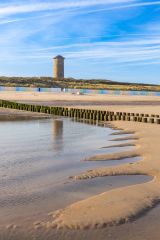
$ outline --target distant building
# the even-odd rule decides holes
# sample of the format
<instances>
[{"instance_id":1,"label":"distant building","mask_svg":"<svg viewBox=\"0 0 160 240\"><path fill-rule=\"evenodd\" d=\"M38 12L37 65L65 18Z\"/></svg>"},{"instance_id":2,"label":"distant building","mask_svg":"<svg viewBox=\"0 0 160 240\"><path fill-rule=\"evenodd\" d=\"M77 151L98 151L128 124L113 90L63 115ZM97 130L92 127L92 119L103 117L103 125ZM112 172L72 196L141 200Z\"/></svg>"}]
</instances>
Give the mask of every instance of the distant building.
<instances>
[{"instance_id":1,"label":"distant building","mask_svg":"<svg viewBox=\"0 0 160 240\"><path fill-rule=\"evenodd\" d=\"M64 62L65 58L63 56L59 55L57 55L54 59L54 78L57 79L64 79Z\"/></svg>"}]
</instances>

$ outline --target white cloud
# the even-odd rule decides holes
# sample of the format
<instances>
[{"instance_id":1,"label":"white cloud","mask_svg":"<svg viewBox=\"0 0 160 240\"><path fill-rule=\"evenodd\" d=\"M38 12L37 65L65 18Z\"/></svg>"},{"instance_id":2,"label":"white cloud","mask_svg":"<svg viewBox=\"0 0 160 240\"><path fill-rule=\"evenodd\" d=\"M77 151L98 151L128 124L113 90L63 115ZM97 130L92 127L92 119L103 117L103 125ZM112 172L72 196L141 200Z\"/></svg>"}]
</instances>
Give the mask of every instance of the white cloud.
<instances>
[{"instance_id":1,"label":"white cloud","mask_svg":"<svg viewBox=\"0 0 160 240\"><path fill-rule=\"evenodd\" d=\"M160 1L156 1L144 2L136 2L136 1L132 3L132 1L128 1L126 5L124 2L124 4L113 6L107 6L107 9L106 7L104 8L100 8L91 10L87 10L83 13L93 13L105 11L111 11L121 9L126 9L133 8L142 7L146 7L160 5Z\"/></svg>"},{"instance_id":2,"label":"white cloud","mask_svg":"<svg viewBox=\"0 0 160 240\"><path fill-rule=\"evenodd\" d=\"M102 60L106 62L107 65L119 63L124 64L124 65L133 63L134 64L138 63L139 65L151 62L155 62L159 59L160 51L160 40L157 39L156 43L153 37L152 39L146 39L140 40L136 39L131 41L117 42L101 42L78 44L71 44L64 46L60 46L50 49L31 49L31 51L25 51L25 55L23 50L15 54L15 59L20 59L24 60L29 59L33 59L38 62L43 60L50 61L54 54L60 52L68 59L72 61L76 60L81 61L85 61L89 58L91 63L96 61L98 62Z\"/></svg>"},{"instance_id":3,"label":"white cloud","mask_svg":"<svg viewBox=\"0 0 160 240\"><path fill-rule=\"evenodd\" d=\"M94 6L109 5L119 4L131 2L136 0L133 0L91 0L74 0L70 1L59 1L52 3L54 2L48 2L46 3L42 2L30 4L24 4L6 5L7 6L1 5L0 8L0 13L1 17L4 16L17 14L26 13L38 12L42 11L55 10L60 10L77 8L81 8Z\"/></svg>"}]
</instances>

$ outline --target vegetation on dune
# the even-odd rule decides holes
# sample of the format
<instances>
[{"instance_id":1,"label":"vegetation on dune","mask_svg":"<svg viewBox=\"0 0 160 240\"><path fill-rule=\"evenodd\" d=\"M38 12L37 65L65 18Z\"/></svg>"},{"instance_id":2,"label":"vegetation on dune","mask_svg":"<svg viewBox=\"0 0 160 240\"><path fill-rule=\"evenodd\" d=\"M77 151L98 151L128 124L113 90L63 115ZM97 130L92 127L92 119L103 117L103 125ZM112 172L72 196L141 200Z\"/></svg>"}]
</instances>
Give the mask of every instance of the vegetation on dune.
<instances>
[{"instance_id":1,"label":"vegetation on dune","mask_svg":"<svg viewBox=\"0 0 160 240\"><path fill-rule=\"evenodd\" d=\"M15 87L17 86L22 87L44 87L49 88L53 87L64 88L87 89L96 89L117 90L134 90L141 91L139 90L154 91L160 91L160 85L143 84L133 83L125 83L112 81L108 80L94 79L88 80L80 79L66 78L62 80L57 80L51 77L7 77L3 76L1 77L0 78L0 85L2 86Z\"/></svg>"}]
</instances>

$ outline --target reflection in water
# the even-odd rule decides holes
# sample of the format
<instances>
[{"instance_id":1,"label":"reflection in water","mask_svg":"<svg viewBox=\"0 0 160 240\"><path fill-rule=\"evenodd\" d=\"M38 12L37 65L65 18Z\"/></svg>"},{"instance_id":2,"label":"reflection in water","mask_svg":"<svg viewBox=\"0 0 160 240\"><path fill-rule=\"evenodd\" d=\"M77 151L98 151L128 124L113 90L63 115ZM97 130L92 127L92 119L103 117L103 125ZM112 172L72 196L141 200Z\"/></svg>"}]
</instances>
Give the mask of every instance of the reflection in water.
<instances>
[{"instance_id":1,"label":"reflection in water","mask_svg":"<svg viewBox=\"0 0 160 240\"><path fill-rule=\"evenodd\" d=\"M95 125L101 127L106 127L109 125L105 122L100 122L96 120L87 119L89 120L85 119L72 118L71 121L76 122L78 122L89 125Z\"/></svg>"},{"instance_id":2,"label":"reflection in water","mask_svg":"<svg viewBox=\"0 0 160 240\"><path fill-rule=\"evenodd\" d=\"M62 150L63 148L63 120L54 119L53 122L53 146L54 150L58 152Z\"/></svg>"}]
</instances>

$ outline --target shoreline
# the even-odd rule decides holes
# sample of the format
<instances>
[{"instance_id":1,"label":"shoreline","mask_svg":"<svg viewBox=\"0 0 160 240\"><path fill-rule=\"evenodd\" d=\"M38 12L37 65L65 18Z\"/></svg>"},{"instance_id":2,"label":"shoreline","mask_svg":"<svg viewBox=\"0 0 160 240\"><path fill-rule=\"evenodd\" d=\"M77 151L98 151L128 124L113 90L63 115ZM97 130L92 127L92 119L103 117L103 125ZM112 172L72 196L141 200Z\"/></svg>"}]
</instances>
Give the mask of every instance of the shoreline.
<instances>
[{"instance_id":1,"label":"shoreline","mask_svg":"<svg viewBox=\"0 0 160 240\"><path fill-rule=\"evenodd\" d=\"M107 154L92 156L85 160L92 161L103 161L111 159L120 161L126 157L141 156L143 159L138 162L111 167L92 169L74 177L75 181L83 181L83 179L87 179L99 177L128 175L145 175L153 177L151 181L131 186L115 189L75 203L68 206L53 213L51 221L45 222L38 222L36 225L36 229L42 228L50 231L53 229L68 229L73 230L96 229L103 228L107 226L116 226L122 223L128 223L135 219L137 220L149 210L155 207L160 200L160 188L159 183L160 179L159 154L159 141L160 137L159 126L151 123L146 124L138 122L131 122L115 121L107 123L112 128L120 131L112 135L113 139L111 141L116 143L106 147L106 153L108 148L120 147L122 148L128 146L135 146L135 150L127 152L123 151L119 153L107 155ZM122 99L122 105L118 106L116 105L118 100L109 100L111 105L107 106L107 99L102 104L102 100L98 101L98 106L94 106L95 101L92 97L93 101L85 99L85 101L88 101L86 106L83 101L78 103L78 107L89 108L103 110L103 109L112 110L119 109L130 112L135 110L136 112L140 111L146 113L155 114L160 113L159 103L160 98L147 101L133 100L131 105L127 103L127 100ZM45 104L50 103L50 106L57 104L57 102L63 102L63 106L67 106L67 104L64 100L46 101L46 99L41 99L41 103ZM73 107L77 108L74 95L71 101ZM39 101L39 97L34 96L30 103L34 100L38 105ZM18 102L26 102L29 100L18 100ZM140 103L138 107L137 103Z\"/></svg>"},{"instance_id":2,"label":"shoreline","mask_svg":"<svg viewBox=\"0 0 160 240\"><path fill-rule=\"evenodd\" d=\"M135 131L139 138L137 142L139 146L138 152L144 158L140 161L132 164L126 164L113 167L104 167L88 171L80 175L73 177L77 180L80 180L108 176L131 175L146 175L154 177L152 181L142 184L112 190L73 204L63 209L58 211L53 214L53 221L46 224L52 228L83 229L90 229L101 228L107 226L118 225L138 218L142 214L156 205L160 200L160 188L159 184L160 178L160 172L158 152L158 140L160 136L158 126L152 126L151 124L146 126L139 123L125 123L115 122L112 124L116 127L123 127L127 131ZM45 223L41 223L44 227Z\"/></svg>"},{"instance_id":3,"label":"shoreline","mask_svg":"<svg viewBox=\"0 0 160 240\"><path fill-rule=\"evenodd\" d=\"M0 108L0 122L3 121L12 121L29 120L44 119L51 118L51 115L40 113L36 113L25 111L6 108Z\"/></svg>"}]
</instances>

